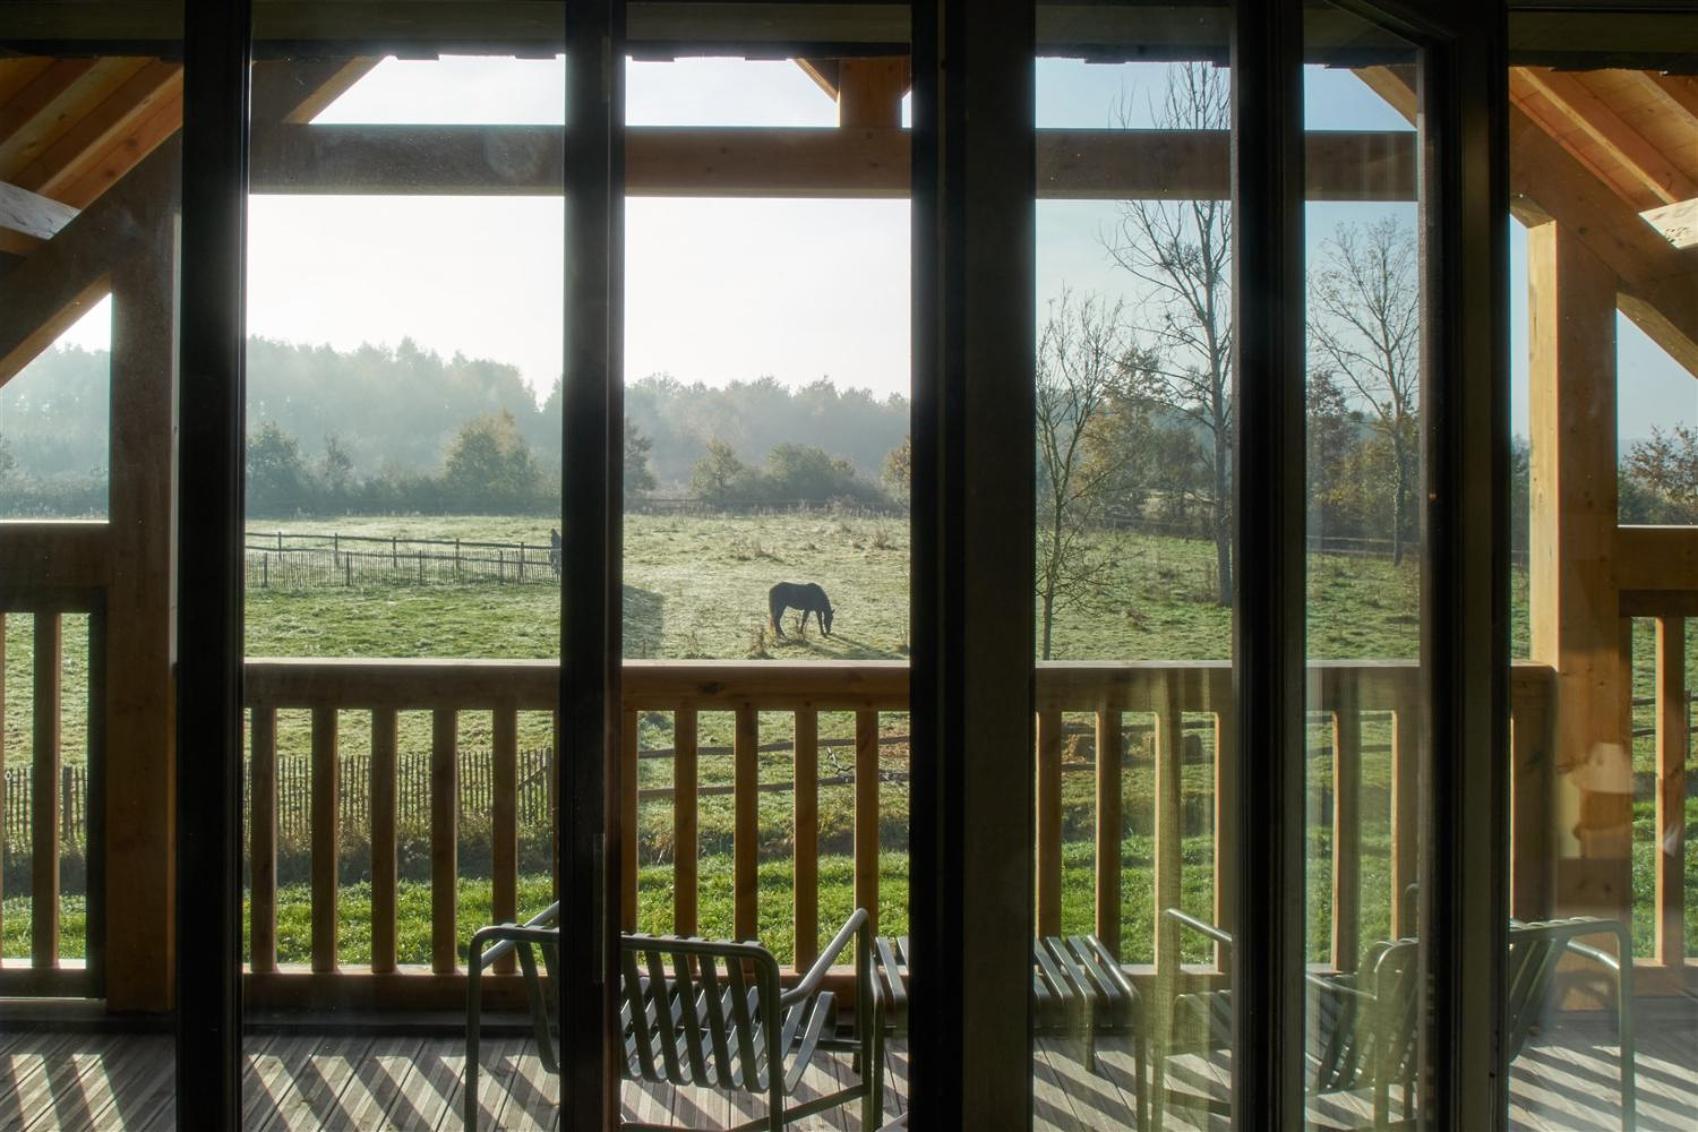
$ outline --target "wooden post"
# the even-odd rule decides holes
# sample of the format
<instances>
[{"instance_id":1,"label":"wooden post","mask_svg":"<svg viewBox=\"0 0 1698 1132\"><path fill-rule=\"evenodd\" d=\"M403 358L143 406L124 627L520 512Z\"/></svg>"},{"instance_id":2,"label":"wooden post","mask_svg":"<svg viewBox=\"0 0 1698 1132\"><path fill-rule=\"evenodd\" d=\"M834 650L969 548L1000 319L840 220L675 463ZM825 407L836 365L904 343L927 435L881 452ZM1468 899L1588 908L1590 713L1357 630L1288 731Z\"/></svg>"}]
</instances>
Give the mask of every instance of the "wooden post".
<instances>
[{"instance_id":1,"label":"wooden post","mask_svg":"<svg viewBox=\"0 0 1698 1132\"><path fill-rule=\"evenodd\" d=\"M857 906L867 910L873 930L877 931L879 896L879 714L875 709L856 712L855 761L854 887Z\"/></svg>"},{"instance_id":2,"label":"wooden post","mask_svg":"<svg viewBox=\"0 0 1698 1132\"><path fill-rule=\"evenodd\" d=\"M738 940L754 940L758 934L758 713L753 706L741 706L736 709L734 739L734 788L733 797L734 819L734 929Z\"/></svg>"},{"instance_id":3,"label":"wooden post","mask_svg":"<svg viewBox=\"0 0 1698 1132\"><path fill-rule=\"evenodd\" d=\"M1182 730L1183 717L1175 673L1165 673L1159 679L1156 694L1154 876L1153 895L1155 963L1159 969L1179 970L1180 954L1172 954L1170 964L1165 950L1179 947L1176 935L1166 927L1164 909L1180 906L1182 893Z\"/></svg>"},{"instance_id":4,"label":"wooden post","mask_svg":"<svg viewBox=\"0 0 1698 1132\"><path fill-rule=\"evenodd\" d=\"M1037 717L1036 794L1037 815L1036 890L1037 930L1038 936L1053 936L1061 933L1061 892L1063 871L1061 849L1061 757L1063 720L1059 710L1046 707L1039 711Z\"/></svg>"},{"instance_id":5,"label":"wooden post","mask_svg":"<svg viewBox=\"0 0 1698 1132\"><path fill-rule=\"evenodd\" d=\"M795 836L794 867L794 905L795 967L804 972L819 954L818 905L818 715L810 707L796 711L794 719L794 814Z\"/></svg>"},{"instance_id":6,"label":"wooden post","mask_svg":"<svg viewBox=\"0 0 1698 1132\"><path fill-rule=\"evenodd\" d=\"M1555 894L1555 846L1557 834L1553 819L1554 770L1552 759L1552 728L1554 675L1545 670L1522 670L1512 680L1511 879L1511 915L1522 920L1549 919L1553 914ZM1404 934L1414 933L1413 923Z\"/></svg>"},{"instance_id":7,"label":"wooden post","mask_svg":"<svg viewBox=\"0 0 1698 1132\"><path fill-rule=\"evenodd\" d=\"M60 820L61 712L62 622L58 613L37 613L34 617L33 763L32 772L31 830L32 874L31 945L32 966L39 968L58 967L60 943L60 858L58 834Z\"/></svg>"},{"instance_id":8,"label":"wooden post","mask_svg":"<svg viewBox=\"0 0 1698 1132\"><path fill-rule=\"evenodd\" d=\"M1615 553L1618 504L1616 461L1616 276L1571 230L1552 221L1529 230L1528 240L1531 351L1530 427L1533 435L1530 522L1530 620L1533 658L1555 667L1555 761L1571 803L1571 835L1559 839L1558 913L1593 913L1626 920L1631 906L1631 738L1621 728L1622 680Z\"/></svg>"},{"instance_id":9,"label":"wooden post","mask_svg":"<svg viewBox=\"0 0 1698 1132\"><path fill-rule=\"evenodd\" d=\"M1096 781L1095 910L1095 928L1098 939L1117 957L1120 949L1122 848L1123 827L1122 768L1124 752L1120 705L1111 701L1100 706L1096 717L1095 740Z\"/></svg>"},{"instance_id":10,"label":"wooden post","mask_svg":"<svg viewBox=\"0 0 1698 1132\"><path fill-rule=\"evenodd\" d=\"M372 754L370 771L372 902L372 969L374 973L393 973L397 966L396 903L398 879L397 844L397 714L394 708L379 708L372 711Z\"/></svg>"},{"instance_id":11,"label":"wooden post","mask_svg":"<svg viewBox=\"0 0 1698 1132\"><path fill-rule=\"evenodd\" d=\"M1359 946L1361 832L1360 828L1361 732L1358 692L1354 678L1348 676L1338 681L1333 706L1333 739L1332 884L1332 921L1331 944L1333 968L1342 971L1355 971Z\"/></svg>"},{"instance_id":12,"label":"wooden post","mask_svg":"<svg viewBox=\"0 0 1698 1132\"><path fill-rule=\"evenodd\" d=\"M337 940L339 889L339 850L340 844L338 719L333 707L315 707L312 712L311 733L312 780L311 785L312 836L311 841L311 964L313 972L326 973L337 971Z\"/></svg>"},{"instance_id":13,"label":"wooden post","mask_svg":"<svg viewBox=\"0 0 1698 1132\"><path fill-rule=\"evenodd\" d=\"M1657 618L1656 665L1656 727L1657 763L1655 887L1656 897L1655 956L1666 967L1685 968L1686 956L1684 921L1685 833L1685 769L1689 748L1689 726L1685 676L1686 640L1684 617L1675 616Z\"/></svg>"},{"instance_id":14,"label":"wooden post","mask_svg":"<svg viewBox=\"0 0 1698 1132\"><path fill-rule=\"evenodd\" d=\"M491 811L493 815L492 830L492 921L496 923L513 922L517 919L518 838L517 833L517 709L510 705L505 705L494 710L492 724ZM498 973L512 973L517 966L510 952L498 959L495 969Z\"/></svg>"},{"instance_id":15,"label":"wooden post","mask_svg":"<svg viewBox=\"0 0 1698 1132\"><path fill-rule=\"evenodd\" d=\"M883 57L879 58L844 58L838 61L838 91L839 125L844 128L900 128L902 102L910 81L909 62L905 57Z\"/></svg>"},{"instance_id":16,"label":"wooden post","mask_svg":"<svg viewBox=\"0 0 1698 1132\"><path fill-rule=\"evenodd\" d=\"M148 251L122 259L113 271L108 503L110 571L105 669L106 753L104 804L106 873L105 992L107 1008L115 1013L168 1011L172 1006L175 962L176 818L174 687L175 520L176 226L171 207L177 192L177 161L167 158L149 195L149 208L133 217L148 233Z\"/></svg>"},{"instance_id":17,"label":"wooden post","mask_svg":"<svg viewBox=\"0 0 1698 1132\"><path fill-rule=\"evenodd\" d=\"M695 935L698 929L699 877L699 785L697 716L693 707L680 706L674 713L674 930L679 935Z\"/></svg>"},{"instance_id":18,"label":"wooden post","mask_svg":"<svg viewBox=\"0 0 1698 1132\"><path fill-rule=\"evenodd\" d=\"M250 708L251 729L250 843L250 969L256 972L267 973L276 971L277 792L276 710L265 703L253 703Z\"/></svg>"},{"instance_id":19,"label":"wooden post","mask_svg":"<svg viewBox=\"0 0 1698 1132\"><path fill-rule=\"evenodd\" d=\"M431 793L431 873L432 971L438 974L453 974L457 969L457 844L458 834L457 811L458 779L457 738L457 712L452 709L436 709L433 714L430 785Z\"/></svg>"},{"instance_id":20,"label":"wooden post","mask_svg":"<svg viewBox=\"0 0 1698 1132\"><path fill-rule=\"evenodd\" d=\"M1232 672L1228 670L1210 674L1210 702L1215 712L1214 815L1213 841L1214 891L1214 917L1216 923L1229 933L1233 930L1238 896L1238 877L1234 844L1240 834L1236 823L1238 744L1236 734L1236 718L1232 690ZM1217 946L1215 960L1217 970L1229 970L1230 952L1223 946Z\"/></svg>"}]
</instances>

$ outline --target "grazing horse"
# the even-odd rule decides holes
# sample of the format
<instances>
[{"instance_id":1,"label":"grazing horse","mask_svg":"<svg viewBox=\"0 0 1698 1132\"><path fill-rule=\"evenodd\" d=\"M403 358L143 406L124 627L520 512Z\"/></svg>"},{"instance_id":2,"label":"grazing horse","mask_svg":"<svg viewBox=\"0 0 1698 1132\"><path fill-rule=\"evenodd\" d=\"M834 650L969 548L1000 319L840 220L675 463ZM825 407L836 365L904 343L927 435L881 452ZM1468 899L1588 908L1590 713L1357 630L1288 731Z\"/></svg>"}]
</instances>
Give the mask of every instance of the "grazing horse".
<instances>
[{"instance_id":1,"label":"grazing horse","mask_svg":"<svg viewBox=\"0 0 1698 1132\"><path fill-rule=\"evenodd\" d=\"M780 639L785 637L780 620L788 607L802 610L801 632L804 637L808 613L815 614L823 636L830 637L834 612L824 588L815 583L780 582L769 590L769 607L771 624Z\"/></svg>"},{"instance_id":2,"label":"grazing horse","mask_svg":"<svg viewBox=\"0 0 1698 1132\"><path fill-rule=\"evenodd\" d=\"M559 529L551 529L551 545L549 553L549 560L551 568L557 576L561 573L562 565L562 537Z\"/></svg>"}]
</instances>

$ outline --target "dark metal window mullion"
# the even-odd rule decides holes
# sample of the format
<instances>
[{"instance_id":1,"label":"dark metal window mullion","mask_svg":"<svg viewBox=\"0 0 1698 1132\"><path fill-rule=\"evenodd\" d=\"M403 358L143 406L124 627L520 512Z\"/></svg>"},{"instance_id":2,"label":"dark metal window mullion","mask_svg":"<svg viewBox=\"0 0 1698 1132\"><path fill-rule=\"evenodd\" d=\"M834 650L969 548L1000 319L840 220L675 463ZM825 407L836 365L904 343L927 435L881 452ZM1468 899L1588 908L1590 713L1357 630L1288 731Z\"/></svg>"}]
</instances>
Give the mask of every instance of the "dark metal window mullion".
<instances>
[{"instance_id":1,"label":"dark metal window mullion","mask_svg":"<svg viewBox=\"0 0 1698 1132\"><path fill-rule=\"evenodd\" d=\"M1423 52L1420 75L1423 170L1423 270L1426 287L1423 398L1425 476L1422 655L1429 773L1423 796L1421 934L1431 1002L1421 1064L1428 1070L1421 1097L1434 1128L1464 1130L1507 1127L1508 1093L1504 1052L1508 886L1509 463L1508 322L1507 18L1501 5L1457 5L1446 34Z\"/></svg>"},{"instance_id":2,"label":"dark metal window mullion","mask_svg":"<svg viewBox=\"0 0 1698 1132\"><path fill-rule=\"evenodd\" d=\"M564 358L562 445L563 550L561 579L560 756L556 761L560 832L557 844L561 908L560 1008L562 1069L562 1128L580 1132L617 1128L619 1111L617 979L613 973L619 938L620 836L618 798L636 784L620 782L617 755L621 708L622 371L622 154L624 0L573 0L565 5Z\"/></svg>"},{"instance_id":3,"label":"dark metal window mullion","mask_svg":"<svg viewBox=\"0 0 1698 1132\"><path fill-rule=\"evenodd\" d=\"M240 1127L241 992L242 553L245 393L245 239L251 0L188 0L184 12L184 110L180 237L178 439L178 474L177 699L176 1118L182 1130Z\"/></svg>"},{"instance_id":4,"label":"dark metal window mullion","mask_svg":"<svg viewBox=\"0 0 1698 1132\"><path fill-rule=\"evenodd\" d=\"M1238 723L1238 824L1234 849L1239 876L1232 968L1234 1007L1232 1119L1235 1129L1295 1129L1303 1125L1304 820L1303 735L1305 684L1305 506L1302 14L1301 0L1238 0L1233 20L1232 68L1235 351L1234 518L1238 563L1233 626L1234 697Z\"/></svg>"}]
</instances>

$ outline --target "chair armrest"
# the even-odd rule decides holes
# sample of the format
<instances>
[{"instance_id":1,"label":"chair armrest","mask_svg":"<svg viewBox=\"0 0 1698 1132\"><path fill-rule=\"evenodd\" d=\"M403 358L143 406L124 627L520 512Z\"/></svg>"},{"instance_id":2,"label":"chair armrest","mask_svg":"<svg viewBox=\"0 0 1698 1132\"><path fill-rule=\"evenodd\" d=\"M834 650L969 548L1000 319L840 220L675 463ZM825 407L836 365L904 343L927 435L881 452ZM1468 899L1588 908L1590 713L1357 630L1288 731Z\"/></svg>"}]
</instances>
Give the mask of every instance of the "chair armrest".
<instances>
[{"instance_id":1,"label":"chair armrest","mask_svg":"<svg viewBox=\"0 0 1698 1132\"><path fill-rule=\"evenodd\" d=\"M865 909L857 908L836 934L801 980L792 988L782 993L779 1008L784 1009L812 997L819 989L826 975L844 949L857 934L870 932L869 918Z\"/></svg>"},{"instance_id":2,"label":"chair armrest","mask_svg":"<svg viewBox=\"0 0 1698 1132\"><path fill-rule=\"evenodd\" d=\"M1171 907L1163 910L1163 916L1179 925L1203 935L1221 946L1230 948L1234 945L1231 934L1175 907Z\"/></svg>"},{"instance_id":3,"label":"chair armrest","mask_svg":"<svg viewBox=\"0 0 1698 1132\"><path fill-rule=\"evenodd\" d=\"M468 954L469 961L480 971L488 967L501 957L514 951L521 944L545 945L558 942L560 933L558 925L559 905L557 901L524 925L504 924L492 925L478 929L471 938ZM497 945L484 952L480 952L481 945L494 940Z\"/></svg>"}]
</instances>

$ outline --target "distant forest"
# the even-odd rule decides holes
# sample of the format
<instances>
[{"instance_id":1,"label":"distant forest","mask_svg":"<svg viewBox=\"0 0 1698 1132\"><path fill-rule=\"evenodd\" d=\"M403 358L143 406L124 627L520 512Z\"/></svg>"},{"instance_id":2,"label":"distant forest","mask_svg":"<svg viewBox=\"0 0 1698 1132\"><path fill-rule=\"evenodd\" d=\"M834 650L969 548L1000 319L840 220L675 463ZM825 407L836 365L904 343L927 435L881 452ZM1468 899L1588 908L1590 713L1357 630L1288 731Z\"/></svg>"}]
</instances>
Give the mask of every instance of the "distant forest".
<instances>
[{"instance_id":1,"label":"distant forest","mask_svg":"<svg viewBox=\"0 0 1698 1132\"><path fill-rule=\"evenodd\" d=\"M560 382L540 402L514 366L490 360L440 355L405 339L396 347L366 345L350 351L254 337L249 345L250 508L259 513L344 510L352 506L390 510L516 510L547 506L558 478L561 423ZM793 389L768 376L718 388L655 374L626 387L628 479L636 493L689 495L698 463L728 447L755 470L739 489L775 501L788 490L831 493L865 502L885 499L877 485L888 454L902 443L910 423L907 399L839 388L827 378ZM48 350L0 396L0 475L8 479L9 512L76 513L100 509L108 432L108 353L70 347ZM759 475L762 460L777 463L767 479Z\"/></svg>"}]
</instances>

